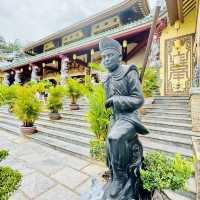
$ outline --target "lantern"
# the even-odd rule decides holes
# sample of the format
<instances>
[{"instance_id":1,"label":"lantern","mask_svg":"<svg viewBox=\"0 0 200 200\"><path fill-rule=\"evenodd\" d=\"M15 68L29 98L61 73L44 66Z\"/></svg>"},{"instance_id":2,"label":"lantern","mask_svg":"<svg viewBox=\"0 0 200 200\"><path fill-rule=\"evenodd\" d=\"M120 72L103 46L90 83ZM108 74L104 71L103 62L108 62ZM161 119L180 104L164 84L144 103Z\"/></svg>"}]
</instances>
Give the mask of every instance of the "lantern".
<instances>
[{"instance_id":1,"label":"lantern","mask_svg":"<svg viewBox=\"0 0 200 200\"><path fill-rule=\"evenodd\" d=\"M128 44L127 40L124 40L123 42L123 46L122 44L123 48L125 48L129 45Z\"/></svg>"}]
</instances>

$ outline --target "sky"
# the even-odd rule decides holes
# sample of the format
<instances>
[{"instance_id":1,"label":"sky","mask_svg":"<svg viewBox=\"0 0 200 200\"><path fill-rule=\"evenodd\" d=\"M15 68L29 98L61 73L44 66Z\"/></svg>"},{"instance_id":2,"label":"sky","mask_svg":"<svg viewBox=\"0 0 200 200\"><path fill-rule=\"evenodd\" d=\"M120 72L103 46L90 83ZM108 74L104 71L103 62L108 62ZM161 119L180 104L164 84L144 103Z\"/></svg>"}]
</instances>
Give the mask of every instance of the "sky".
<instances>
[{"instance_id":1,"label":"sky","mask_svg":"<svg viewBox=\"0 0 200 200\"><path fill-rule=\"evenodd\" d=\"M50 34L60 30L74 23L92 15L109 7L118 3L122 2L124 0L0 0L0 36L4 37L7 42L12 42L16 39L20 40L22 44L26 44L29 42L36 41ZM154 6L156 0L150 0L150 6Z\"/></svg>"}]
</instances>

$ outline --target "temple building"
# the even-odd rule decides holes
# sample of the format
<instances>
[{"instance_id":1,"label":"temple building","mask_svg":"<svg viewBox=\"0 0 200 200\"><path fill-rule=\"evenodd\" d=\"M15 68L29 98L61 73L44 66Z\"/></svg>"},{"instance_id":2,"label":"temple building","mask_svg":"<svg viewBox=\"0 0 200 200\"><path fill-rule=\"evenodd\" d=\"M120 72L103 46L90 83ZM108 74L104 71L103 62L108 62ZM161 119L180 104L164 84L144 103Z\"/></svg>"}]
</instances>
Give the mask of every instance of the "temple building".
<instances>
[{"instance_id":1,"label":"temple building","mask_svg":"<svg viewBox=\"0 0 200 200\"><path fill-rule=\"evenodd\" d=\"M38 79L40 80L46 78L55 78L55 75L59 73L65 73L73 77L82 77L89 73L95 75L97 72L89 67L89 63L94 62L100 62L100 56L98 48L98 43L101 38L105 36L108 36L118 40L123 46L123 60L127 63L132 63L134 57L134 63L141 66L152 20L147 0L126 0L121 3L81 21L46 37L25 47L23 51L30 55L29 57L9 64L0 66L0 70L4 72L9 79L10 84L14 83L15 76L20 77L21 82L23 83L30 80L32 71L37 71Z\"/></svg>"},{"instance_id":2,"label":"temple building","mask_svg":"<svg viewBox=\"0 0 200 200\"><path fill-rule=\"evenodd\" d=\"M100 56L98 48L98 43L101 38L105 36L111 37L119 41L123 47L123 62L127 64L134 64L139 67L142 66L144 55L153 18L148 5L147 0L125 0L125 1L70 26L64 29L39 40L25 47L24 52L30 55L29 57L6 65L0 65L0 69L8 79L11 85L16 78L22 83L28 82L35 73L38 80L49 78L54 79L56 75L61 73L61 77L65 78L66 76L79 77L84 77L87 73L97 77L97 72L88 65L92 62L96 63L100 62ZM195 50L194 45L198 34L196 30L198 7L198 1L194 0L165 0L166 5L161 9L154 36L152 47L152 51L149 57L148 66L157 68L160 81L160 95L179 96L188 95L191 87L194 76L194 66L196 61L194 59Z\"/></svg>"}]
</instances>

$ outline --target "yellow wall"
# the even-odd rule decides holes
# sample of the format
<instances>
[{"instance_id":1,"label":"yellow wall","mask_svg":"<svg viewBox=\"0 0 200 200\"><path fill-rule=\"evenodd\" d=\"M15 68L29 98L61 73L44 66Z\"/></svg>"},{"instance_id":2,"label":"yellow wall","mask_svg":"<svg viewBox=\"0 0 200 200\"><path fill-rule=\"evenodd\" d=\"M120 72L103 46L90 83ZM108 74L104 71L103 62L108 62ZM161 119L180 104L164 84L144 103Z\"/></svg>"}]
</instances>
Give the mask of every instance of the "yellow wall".
<instances>
[{"instance_id":1,"label":"yellow wall","mask_svg":"<svg viewBox=\"0 0 200 200\"><path fill-rule=\"evenodd\" d=\"M194 8L185 18L183 23L180 22L180 26L178 30L177 28L176 30L175 25L171 26L168 23L168 25L163 31L161 35L160 42L160 55L161 63L160 74L161 84L160 91L161 95L164 95L164 69L165 65L164 62L165 56L164 58L165 52L165 40L172 38L174 38L190 34L195 33L196 25L196 13Z\"/></svg>"}]
</instances>

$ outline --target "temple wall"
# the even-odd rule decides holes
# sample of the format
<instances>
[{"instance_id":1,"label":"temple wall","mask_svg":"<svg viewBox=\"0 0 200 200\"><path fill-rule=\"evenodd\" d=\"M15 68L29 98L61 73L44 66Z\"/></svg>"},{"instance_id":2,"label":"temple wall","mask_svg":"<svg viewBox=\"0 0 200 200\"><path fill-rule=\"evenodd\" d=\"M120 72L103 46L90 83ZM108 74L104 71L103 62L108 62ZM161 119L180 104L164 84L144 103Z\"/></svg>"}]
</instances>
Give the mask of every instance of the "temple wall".
<instances>
[{"instance_id":1,"label":"temple wall","mask_svg":"<svg viewBox=\"0 0 200 200\"><path fill-rule=\"evenodd\" d=\"M160 42L160 58L161 62L160 75L161 82L160 89L160 93L161 95L165 95L164 87L165 71L165 67L166 63L165 58L166 48L165 44L166 40L175 38L195 33L196 25L196 13L194 8L184 19L184 21L183 23L179 22L175 23L175 25L171 26L169 23L168 25L163 31L161 35Z\"/></svg>"}]
</instances>

